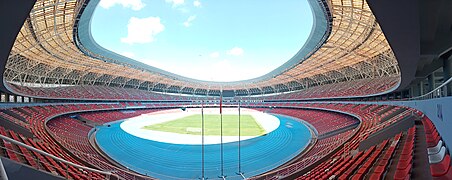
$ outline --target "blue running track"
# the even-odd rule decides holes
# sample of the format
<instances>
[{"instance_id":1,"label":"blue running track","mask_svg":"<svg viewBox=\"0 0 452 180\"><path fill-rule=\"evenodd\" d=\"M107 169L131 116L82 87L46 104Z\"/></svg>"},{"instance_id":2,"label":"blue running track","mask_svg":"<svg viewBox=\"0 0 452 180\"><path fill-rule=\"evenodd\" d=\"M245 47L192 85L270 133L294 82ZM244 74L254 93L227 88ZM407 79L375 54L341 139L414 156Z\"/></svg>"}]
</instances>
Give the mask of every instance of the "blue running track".
<instances>
[{"instance_id":1,"label":"blue running track","mask_svg":"<svg viewBox=\"0 0 452 180\"><path fill-rule=\"evenodd\" d=\"M101 126L96 133L96 139L99 146L103 151L118 162L132 170L144 174L161 179L197 179L201 177L201 145L192 145L170 144L143 139L129 134L124 131L120 128L120 122L112 124L111 127ZM241 142L241 163L242 171L246 177L249 177L260 174L275 168L291 159L301 152L308 144L311 137L310 133L306 126L294 119L284 116L275 115L281 122L279 127L266 135L247 140ZM205 145L205 177L209 179L216 179L221 175L220 164L220 144ZM238 142L224 144L224 174L229 179L242 179L236 174L238 171Z\"/></svg>"}]
</instances>

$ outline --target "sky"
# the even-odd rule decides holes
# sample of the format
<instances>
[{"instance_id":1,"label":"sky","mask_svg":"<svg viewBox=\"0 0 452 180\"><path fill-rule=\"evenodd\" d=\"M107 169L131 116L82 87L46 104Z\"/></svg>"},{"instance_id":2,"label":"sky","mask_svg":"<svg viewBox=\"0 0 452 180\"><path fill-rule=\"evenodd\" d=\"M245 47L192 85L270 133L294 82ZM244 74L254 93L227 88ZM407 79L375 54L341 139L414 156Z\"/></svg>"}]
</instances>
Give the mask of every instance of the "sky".
<instances>
[{"instance_id":1,"label":"sky","mask_svg":"<svg viewBox=\"0 0 452 180\"><path fill-rule=\"evenodd\" d=\"M312 15L310 7L306 0L101 0L93 16L91 27L93 37L96 42L107 49L155 67L177 74L191 78L209 81L227 82L251 79L261 76L275 69L293 57L302 47L309 35L312 27Z\"/></svg>"}]
</instances>

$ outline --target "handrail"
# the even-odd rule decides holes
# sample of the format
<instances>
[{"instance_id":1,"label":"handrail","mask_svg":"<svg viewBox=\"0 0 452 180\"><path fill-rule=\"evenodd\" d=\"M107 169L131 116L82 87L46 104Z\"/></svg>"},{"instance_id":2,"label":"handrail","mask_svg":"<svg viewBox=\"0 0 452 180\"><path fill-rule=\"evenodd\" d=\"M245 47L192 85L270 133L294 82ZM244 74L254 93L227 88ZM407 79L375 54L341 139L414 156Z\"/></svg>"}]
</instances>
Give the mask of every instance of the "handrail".
<instances>
[{"instance_id":1,"label":"handrail","mask_svg":"<svg viewBox=\"0 0 452 180\"><path fill-rule=\"evenodd\" d=\"M0 134L0 138L7 141L12 143L23 147L27 149L49 157L56 160L75 167L78 168L89 171L94 172L105 175L107 177L113 176L117 178L115 179L119 179L119 177L111 172L107 171L103 171L80 165L73 163L43 151L35 148L23 143L10 138L6 136Z\"/></svg>"},{"instance_id":2,"label":"handrail","mask_svg":"<svg viewBox=\"0 0 452 180\"><path fill-rule=\"evenodd\" d=\"M100 104L115 105L120 103L118 102L104 102L98 101L100 102L67 102L49 103L21 103L5 102L1 102L0 105L0 109L13 108L29 107L34 106L41 106L60 105L87 105L96 104Z\"/></svg>"},{"instance_id":3,"label":"handrail","mask_svg":"<svg viewBox=\"0 0 452 180\"><path fill-rule=\"evenodd\" d=\"M423 95L406 99L407 100L421 100L437 98L442 97L448 96L447 90L448 91L446 84L447 86L451 81L452 83L452 77L450 78L442 84L436 88L429 92Z\"/></svg>"}]
</instances>

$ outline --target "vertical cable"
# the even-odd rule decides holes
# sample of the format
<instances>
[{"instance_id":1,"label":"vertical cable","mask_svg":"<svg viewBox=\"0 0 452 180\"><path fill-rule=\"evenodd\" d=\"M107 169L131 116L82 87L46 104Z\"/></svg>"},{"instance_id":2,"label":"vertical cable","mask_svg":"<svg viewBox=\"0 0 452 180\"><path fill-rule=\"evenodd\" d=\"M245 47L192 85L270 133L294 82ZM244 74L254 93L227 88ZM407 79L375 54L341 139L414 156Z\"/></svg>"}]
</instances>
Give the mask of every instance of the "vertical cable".
<instances>
[{"instance_id":1,"label":"vertical cable","mask_svg":"<svg viewBox=\"0 0 452 180\"><path fill-rule=\"evenodd\" d=\"M204 164L204 120L203 105L203 100L201 103L202 110L201 108L202 120L202 178L200 179L204 180L205 179Z\"/></svg>"},{"instance_id":2,"label":"vertical cable","mask_svg":"<svg viewBox=\"0 0 452 180\"><path fill-rule=\"evenodd\" d=\"M221 130L221 153L220 151L221 155L221 177L224 177L224 166L223 151L223 124L222 113L220 113L220 118L221 128L220 126Z\"/></svg>"},{"instance_id":3,"label":"vertical cable","mask_svg":"<svg viewBox=\"0 0 452 180\"><path fill-rule=\"evenodd\" d=\"M241 169L241 107L240 109L241 104L241 100L239 100L238 103L238 133L239 137L238 142L238 172L236 174L241 176L243 178L241 179L246 179L246 178L243 173Z\"/></svg>"},{"instance_id":4,"label":"vertical cable","mask_svg":"<svg viewBox=\"0 0 452 180\"><path fill-rule=\"evenodd\" d=\"M241 168L241 116L240 107L241 103L239 99L238 106L238 134L239 138L238 143L238 168L239 172L237 173L241 174L242 173Z\"/></svg>"},{"instance_id":5,"label":"vertical cable","mask_svg":"<svg viewBox=\"0 0 452 180\"><path fill-rule=\"evenodd\" d=\"M221 139L220 146L221 150L220 148L221 158L221 176L219 176L223 179L225 179L224 170L224 159L223 155L224 157L223 150L223 126L222 109L222 90L221 88L220 95L220 135Z\"/></svg>"}]
</instances>

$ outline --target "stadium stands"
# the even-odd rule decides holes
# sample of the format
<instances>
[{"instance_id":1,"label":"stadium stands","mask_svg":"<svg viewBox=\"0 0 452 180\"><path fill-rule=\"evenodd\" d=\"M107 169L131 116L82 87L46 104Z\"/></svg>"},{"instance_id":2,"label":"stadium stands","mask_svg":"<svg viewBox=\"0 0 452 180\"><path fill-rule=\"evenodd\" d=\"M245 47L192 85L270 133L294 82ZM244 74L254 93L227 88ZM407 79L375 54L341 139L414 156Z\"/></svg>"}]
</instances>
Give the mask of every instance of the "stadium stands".
<instances>
[{"instance_id":1,"label":"stadium stands","mask_svg":"<svg viewBox=\"0 0 452 180\"><path fill-rule=\"evenodd\" d=\"M191 96L182 96L179 94L153 93L146 90L132 89L127 89L114 87L96 86L72 86L50 87L30 87L13 84L9 84L9 87L15 92L27 96L41 98L83 99L112 100L126 100L147 101L151 100L155 101L174 100L192 100ZM279 99L319 99L345 97L364 96L362 95L374 94L388 91L395 87L399 81L399 77L383 77L385 78L356 80L339 83L316 86L295 92L265 97L266 100ZM263 99L261 96L242 96L237 98L248 100ZM374 87L378 85L378 89Z\"/></svg>"},{"instance_id":2,"label":"stadium stands","mask_svg":"<svg viewBox=\"0 0 452 180\"><path fill-rule=\"evenodd\" d=\"M339 83L316 86L295 92L272 96L265 99L276 99L280 100L283 99L287 100L300 99L323 99L327 98L348 97L361 96L371 94L375 94L380 92L384 92L388 91L394 87L399 81L398 77L386 77L384 78L359 80L343 82Z\"/></svg>"},{"instance_id":3,"label":"stadium stands","mask_svg":"<svg viewBox=\"0 0 452 180\"><path fill-rule=\"evenodd\" d=\"M441 139L441 137L435 127L433 123L424 115L422 122L424 126L427 145L428 151L428 157L430 165L430 170L432 175L434 179L452 179L452 171L450 171L451 167L450 156L445 147L445 145Z\"/></svg>"},{"instance_id":4,"label":"stadium stands","mask_svg":"<svg viewBox=\"0 0 452 180\"><path fill-rule=\"evenodd\" d=\"M141 100L139 101L150 100L158 101L165 100L187 100L186 96L181 96L171 95L159 93L153 93L148 91L135 89L128 89L111 87L99 86L73 86L51 87L30 87L10 84L11 89L18 93L26 96L42 98L47 98L78 99L101 100Z\"/></svg>"},{"instance_id":5,"label":"stadium stands","mask_svg":"<svg viewBox=\"0 0 452 180\"><path fill-rule=\"evenodd\" d=\"M71 118L66 116L62 116L52 120L47 123L49 130L55 139L62 144L62 146L69 150L72 154L97 167L104 170L112 170L119 171L120 176L128 179L132 179L134 177L129 175L123 170L118 168L111 165L111 161L106 159L91 145L89 137L89 132L93 127L88 126L80 121ZM106 112L92 113L88 113L89 119L100 124L100 125L111 121L129 118L145 113L153 112L155 110L138 110L131 113L121 113L120 111Z\"/></svg>"},{"instance_id":6,"label":"stadium stands","mask_svg":"<svg viewBox=\"0 0 452 180\"><path fill-rule=\"evenodd\" d=\"M298 166L294 165L279 169L265 175L265 179L274 179L274 177L296 177L299 175L290 176L290 174L297 174L296 171L300 171L304 172L299 179L327 179L333 177L341 179L362 179L365 177L371 179L380 179L386 176L388 179L408 179L412 170L414 159L419 158L414 151L415 142L414 137L416 134L416 127L412 127L406 132L399 134L392 138L384 141L366 150L362 150L356 151L359 143L374 133L379 131L388 121L382 122L378 120L389 115L386 113L382 113L374 118L376 114L385 110L385 106L378 107L377 105L370 106L361 111L367 105L359 105L355 107L348 105L336 104L333 103L329 104L314 104L315 107L322 108L330 108L334 110L339 110L352 113L358 115L362 121L361 126L354 136L336 152L330 150L325 152L333 152L331 156L318 165L311 168L306 168L309 166ZM431 168L433 177L438 176L448 176L448 169L450 165L447 161L449 157L445 156L443 164L439 163L434 164ZM395 122L405 116L396 116ZM432 143L437 142L438 138L432 138L435 139ZM309 170L310 171L303 171L303 167ZM303 105L304 109L310 105ZM291 169L292 173L286 173ZM315 149L309 152L316 152ZM413 110L406 110L405 111L410 112ZM448 164L445 168L444 164ZM391 173L393 176L389 177Z\"/></svg>"},{"instance_id":7,"label":"stadium stands","mask_svg":"<svg viewBox=\"0 0 452 180\"><path fill-rule=\"evenodd\" d=\"M54 155L70 161L74 163L83 165L87 162L94 166L99 166L105 170L108 169L118 171L118 174L129 179L135 178L134 176L122 169L116 167L112 165L95 151L92 146L89 145L87 133L92 127L76 123L80 121L68 121L61 116L55 120L49 121L49 124L45 124L46 120L54 116L66 113L78 112L79 111L109 109L121 107L120 104L68 104L66 105L55 105L45 106L25 107L21 109L30 113L35 118L27 118L28 122L33 126L30 129L39 141L35 141L30 138L19 140L18 136L24 138L23 136L17 135L13 131L9 131L11 136L3 131L2 134L13 138L26 144ZM7 149L7 155L10 159L30 165L34 168L38 166L32 159L29 152L19 145L20 150L10 143L4 141L4 144ZM35 159L39 159L42 164L40 169L44 169L55 174L63 177L67 177L66 171L64 171L65 167L62 167L51 158L44 156L46 159L34 152ZM153 110L138 110L131 113L126 113L114 112L109 117L113 119L118 118L124 118L136 116L140 114L155 111ZM81 172L70 165L69 174L73 179L89 179L82 177L87 172ZM54 124L64 122L61 126L65 127L65 130L56 131ZM89 174L90 179L96 177L103 179L101 175L97 174ZM46 126L57 135L54 136L46 131ZM12 148L15 148L15 153L21 151L24 156L13 153ZM72 150L80 150L78 151L70 151ZM82 157L82 161L78 160ZM34 109L33 111L29 109Z\"/></svg>"},{"instance_id":8,"label":"stadium stands","mask_svg":"<svg viewBox=\"0 0 452 180\"><path fill-rule=\"evenodd\" d=\"M311 110L289 109L274 109L267 112L273 113L282 114L298 118L305 121L314 126L318 133L320 135L335 131L360 122L349 116L337 113L328 112L315 110Z\"/></svg>"},{"instance_id":9,"label":"stadium stands","mask_svg":"<svg viewBox=\"0 0 452 180\"><path fill-rule=\"evenodd\" d=\"M212 82L195 80L164 71L138 65L135 61L105 50L90 47L92 38L86 30L98 1L80 0L53 1L47 0L32 1L4 1L0 7L2 27L0 53L0 71L2 75L0 87L0 156L35 170L66 179L155 179L145 174L139 174L116 162L98 148L89 135L96 132L96 126L115 121L165 109L218 108L220 98L224 107L242 107L296 118L309 125L314 135L310 145L292 159L274 169L247 179L434 179L442 180L452 179L450 144L452 140L449 109L452 95L452 60L450 22L452 2L422 0L418 2L365 0L309 0L316 21L310 38L316 38L316 42L307 43L292 60L264 76L249 80L234 82ZM379 135L406 121L414 121L410 126L378 140ZM219 97L224 91L233 92L233 97Z\"/></svg>"},{"instance_id":10,"label":"stadium stands","mask_svg":"<svg viewBox=\"0 0 452 180\"><path fill-rule=\"evenodd\" d=\"M414 114L412 109L382 105L378 105L327 103L288 103L281 104L271 103L265 104L269 106L277 106L281 108L255 108L258 110L291 116L301 119L310 124L315 128L319 135L337 131L339 133L318 140L296 160L277 169L251 179L265 178L270 179L277 177L298 177L304 179L319 178L324 179L330 177L359 179L365 177L372 179L378 179L392 174L394 179L407 179L410 175L415 157L413 152L415 144L414 137L417 131L415 127L392 138L383 141L366 150L359 150L358 146L360 142L391 124L407 116L418 116L423 114ZM124 107L141 104L131 103L95 104L71 104L27 107L6 109L16 113L17 117L8 116L10 120L30 130L39 141L35 141L9 130L2 129L2 134L25 143L26 144L78 164L89 164L102 170L114 170L122 177L130 179L134 176L102 155L89 143L88 134L93 127L84 120L92 122L98 125L116 120L135 116L144 113L154 112L158 109L142 110L132 110L120 111ZM75 179L83 179L82 175L86 173L74 168L67 174L63 172L55 161L16 145L3 141L4 150L1 155L11 159L64 177L68 175ZM422 121L425 128L432 177L447 179L450 175L450 157L441 138L431 122L424 116ZM333 110L353 114L360 118L360 122L350 116L324 110ZM75 119L69 115L58 115L73 112L78 112L79 120ZM344 132L338 131L359 122L359 126L354 129L348 129ZM83 113L83 111L103 110L118 109L111 111L89 112ZM91 177L103 177L98 173L90 173ZM170 103L156 107L174 106ZM26 120L26 124L22 121L20 117ZM257 106L250 104L251 108ZM39 164L36 159L40 159Z\"/></svg>"}]
</instances>

